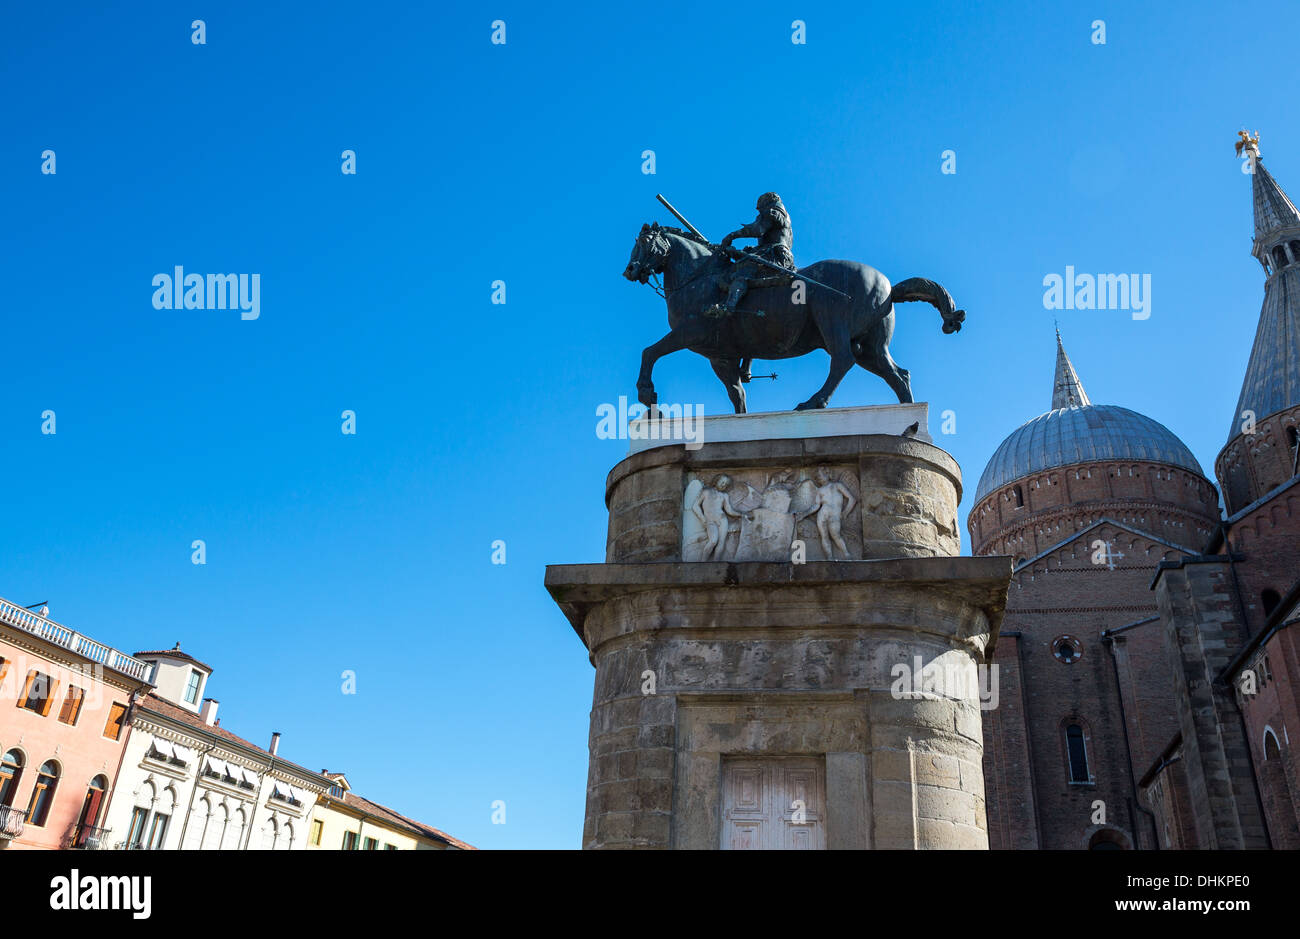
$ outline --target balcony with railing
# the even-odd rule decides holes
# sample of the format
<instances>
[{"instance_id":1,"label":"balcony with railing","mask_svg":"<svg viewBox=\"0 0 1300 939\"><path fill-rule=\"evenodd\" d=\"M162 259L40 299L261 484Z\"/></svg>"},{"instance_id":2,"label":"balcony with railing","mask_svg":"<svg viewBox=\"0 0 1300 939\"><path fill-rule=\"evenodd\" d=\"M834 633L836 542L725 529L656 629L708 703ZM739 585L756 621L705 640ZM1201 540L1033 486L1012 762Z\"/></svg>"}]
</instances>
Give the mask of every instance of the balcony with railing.
<instances>
[{"instance_id":1,"label":"balcony with railing","mask_svg":"<svg viewBox=\"0 0 1300 939\"><path fill-rule=\"evenodd\" d=\"M135 679L146 680L150 667L149 663L97 642L44 616L0 598L0 622L23 630L90 660Z\"/></svg>"},{"instance_id":2,"label":"balcony with railing","mask_svg":"<svg viewBox=\"0 0 1300 939\"><path fill-rule=\"evenodd\" d=\"M111 847L109 837L112 829L90 826L80 826L73 837L70 847L75 849L92 850L102 850Z\"/></svg>"},{"instance_id":3,"label":"balcony with railing","mask_svg":"<svg viewBox=\"0 0 1300 939\"><path fill-rule=\"evenodd\" d=\"M24 828L25 813L13 807L0 805L0 840L11 840L22 836Z\"/></svg>"}]
</instances>

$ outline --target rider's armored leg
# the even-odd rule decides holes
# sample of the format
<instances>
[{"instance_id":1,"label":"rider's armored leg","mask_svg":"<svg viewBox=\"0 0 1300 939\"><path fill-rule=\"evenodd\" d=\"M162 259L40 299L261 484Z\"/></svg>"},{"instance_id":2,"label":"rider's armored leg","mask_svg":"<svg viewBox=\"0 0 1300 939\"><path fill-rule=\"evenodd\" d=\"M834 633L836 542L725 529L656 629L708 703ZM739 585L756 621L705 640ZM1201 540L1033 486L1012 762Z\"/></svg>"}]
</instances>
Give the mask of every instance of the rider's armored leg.
<instances>
[{"instance_id":1,"label":"rider's armored leg","mask_svg":"<svg viewBox=\"0 0 1300 939\"><path fill-rule=\"evenodd\" d=\"M747 291L749 284L748 279L741 277L737 277L733 279L728 297L724 305L725 309L731 312L735 312L737 305Z\"/></svg>"}]
</instances>

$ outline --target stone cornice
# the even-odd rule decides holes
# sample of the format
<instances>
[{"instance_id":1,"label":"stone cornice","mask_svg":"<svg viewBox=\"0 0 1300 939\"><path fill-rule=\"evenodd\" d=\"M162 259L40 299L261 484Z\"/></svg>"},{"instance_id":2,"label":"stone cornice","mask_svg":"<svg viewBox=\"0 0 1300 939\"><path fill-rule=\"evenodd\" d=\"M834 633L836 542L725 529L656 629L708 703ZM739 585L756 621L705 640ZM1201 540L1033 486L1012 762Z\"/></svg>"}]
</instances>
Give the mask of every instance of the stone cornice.
<instances>
[{"instance_id":1,"label":"stone cornice","mask_svg":"<svg viewBox=\"0 0 1300 939\"><path fill-rule=\"evenodd\" d=\"M817 588L819 609L831 605L861 612L861 600L853 595L874 588L885 588L905 596L909 587L923 592L937 589L958 618L966 616L956 611L963 607L991 624L994 635L1005 606L1010 575L1009 557L924 557L861 561L817 561L800 564L784 562L674 562L567 565L548 565L544 584L584 643L590 646L586 620L589 614L608 603L625 601L638 595L671 594L688 605L696 595L707 605L712 602L708 596L720 589L735 591L728 613L739 614L741 605L755 601L756 625L761 619L761 595L765 589Z\"/></svg>"},{"instance_id":2,"label":"stone cornice","mask_svg":"<svg viewBox=\"0 0 1300 939\"><path fill-rule=\"evenodd\" d=\"M0 622L0 638L12 645L82 675L91 677L126 693L147 690L153 687L149 682L139 679L134 679L124 674L41 638L24 630Z\"/></svg>"},{"instance_id":3,"label":"stone cornice","mask_svg":"<svg viewBox=\"0 0 1300 939\"><path fill-rule=\"evenodd\" d=\"M259 774L270 772L277 773L303 783L303 787L317 794L326 790L332 783L315 773L283 759L248 747L241 746L228 738L214 734L208 734L190 725L149 709L145 703L137 702L132 722L133 726L150 725L187 736L196 741L196 746L205 751L210 747L216 746L214 753L218 758L239 764L241 759L248 768L257 770ZM219 755L222 749L230 756Z\"/></svg>"}]
</instances>

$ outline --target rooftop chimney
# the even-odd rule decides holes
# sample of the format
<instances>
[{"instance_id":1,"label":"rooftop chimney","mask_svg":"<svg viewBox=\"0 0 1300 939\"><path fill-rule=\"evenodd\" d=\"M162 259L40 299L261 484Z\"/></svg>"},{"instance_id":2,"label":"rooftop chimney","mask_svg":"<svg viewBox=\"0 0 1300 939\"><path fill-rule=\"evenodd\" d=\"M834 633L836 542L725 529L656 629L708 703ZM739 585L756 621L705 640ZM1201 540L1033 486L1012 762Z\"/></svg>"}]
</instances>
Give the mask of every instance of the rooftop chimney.
<instances>
[{"instance_id":1,"label":"rooftop chimney","mask_svg":"<svg viewBox=\"0 0 1300 939\"><path fill-rule=\"evenodd\" d=\"M199 716L204 723L209 726L213 726L217 723L216 715L219 702L211 698L204 698L202 704Z\"/></svg>"},{"instance_id":2,"label":"rooftop chimney","mask_svg":"<svg viewBox=\"0 0 1300 939\"><path fill-rule=\"evenodd\" d=\"M269 749L269 753L273 756L277 754L281 735L280 732L273 732Z\"/></svg>"}]
</instances>

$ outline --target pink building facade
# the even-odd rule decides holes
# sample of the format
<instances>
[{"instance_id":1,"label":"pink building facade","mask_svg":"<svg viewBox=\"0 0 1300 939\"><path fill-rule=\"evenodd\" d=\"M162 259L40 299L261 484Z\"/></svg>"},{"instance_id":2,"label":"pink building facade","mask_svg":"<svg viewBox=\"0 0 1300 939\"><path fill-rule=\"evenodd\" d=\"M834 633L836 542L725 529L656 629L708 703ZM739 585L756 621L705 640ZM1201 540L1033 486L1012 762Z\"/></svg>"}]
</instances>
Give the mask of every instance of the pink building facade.
<instances>
[{"instance_id":1,"label":"pink building facade","mask_svg":"<svg viewBox=\"0 0 1300 939\"><path fill-rule=\"evenodd\" d=\"M105 839L102 824L120 766L132 696L150 690L148 663L94 641L42 615L0 598L0 850L83 848L98 848Z\"/></svg>"}]
</instances>

